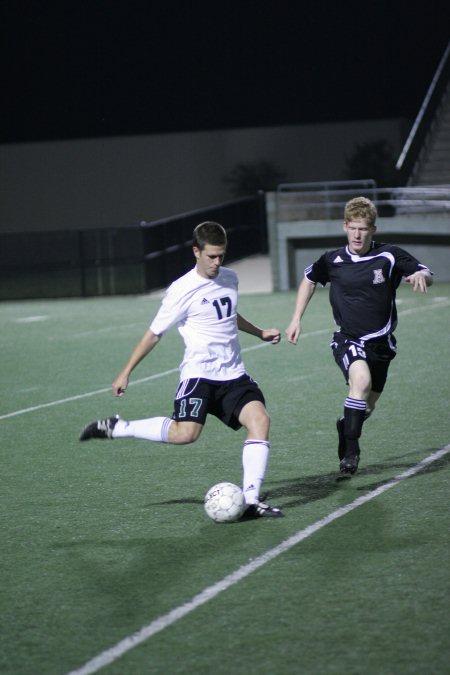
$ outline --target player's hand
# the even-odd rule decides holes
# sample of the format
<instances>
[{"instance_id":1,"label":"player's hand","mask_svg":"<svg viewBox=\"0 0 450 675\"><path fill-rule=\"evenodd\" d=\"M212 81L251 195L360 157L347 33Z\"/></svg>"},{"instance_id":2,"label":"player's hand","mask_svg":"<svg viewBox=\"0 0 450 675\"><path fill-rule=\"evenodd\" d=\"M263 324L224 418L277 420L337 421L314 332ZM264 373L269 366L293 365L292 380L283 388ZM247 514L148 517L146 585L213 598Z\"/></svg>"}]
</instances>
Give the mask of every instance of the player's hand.
<instances>
[{"instance_id":1,"label":"player's hand","mask_svg":"<svg viewBox=\"0 0 450 675\"><path fill-rule=\"evenodd\" d=\"M296 345L301 332L301 327L300 323L296 320L292 320L285 332L288 340L292 344Z\"/></svg>"},{"instance_id":2,"label":"player's hand","mask_svg":"<svg viewBox=\"0 0 450 675\"><path fill-rule=\"evenodd\" d=\"M124 375L120 374L114 381L112 385L113 392L115 396L119 397L124 395L128 385L128 377Z\"/></svg>"},{"instance_id":3,"label":"player's hand","mask_svg":"<svg viewBox=\"0 0 450 675\"><path fill-rule=\"evenodd\" d=\"M418 271L413 274L405 277L405 281L413 287L413 292L418 290L423 293L427 293L427 286L428 288L427 279L429 276L428 272Z\"/></svg>"},{"instance_id":4,"label":"player's hand","mask_svg":"<svg viewBox=\"0 0 450 675\"><path fill-rule=\"evenodd\" d=\"M279 343L281 339L281 335L279 330L275 328L270 328L272 329L266 329L262 330L262 340L266 342L270 342L273 344L277 344Z\"/></svg>"}]
</instances>

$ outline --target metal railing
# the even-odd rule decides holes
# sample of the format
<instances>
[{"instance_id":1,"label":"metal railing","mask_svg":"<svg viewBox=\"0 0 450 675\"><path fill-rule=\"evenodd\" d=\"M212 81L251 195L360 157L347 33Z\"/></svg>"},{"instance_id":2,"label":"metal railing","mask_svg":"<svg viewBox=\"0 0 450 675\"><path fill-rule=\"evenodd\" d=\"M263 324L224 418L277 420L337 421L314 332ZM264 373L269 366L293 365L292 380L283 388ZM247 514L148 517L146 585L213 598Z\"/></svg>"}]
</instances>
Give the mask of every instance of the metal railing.
<instances>
[{"instance_id":1,"label":"metal railing","mask_svg":"<svg viewBox=\"0 0 450 675\"><path fill-rule=\"evenodd\" d=\"M228 235L227 260L235 260L257 253L267 253L267 237L264 193L251 197L239 199L156 221L130 227L99 228L45 232L0 233L0 300L47 297L71 297L142 293L163 287L193 266L192 231L197 224L205 220L215 220L224 225Z\"/></svg>"},{"instance_id":2,"label":"metal railing","mask_svg":"<svg viewBox=\"0 0 450 675\"><path fill-rule=\"evenodd\" d=\"M145 277L146 291L166 286L193 265L192 248L192 233L195 226L204 221L209 220L218 222L226 228L228 241L227 261L237 260L258 253L267 253L268 248L264 192L255 196L246 197L147 223L141 224L144 243Z\"/></svg>"},{"instance_id":3,"label":"metal railing","mask_svg":"<svg viewBox=\"0 0 450 675\"><path fill-rule=\"evenodd\" d=\"M388 187L378 188L373 180L368 179L364 181L331 182L280 184L277 189L276 196L276 222L288 222L306 220L329 220L343 217L344 209L346 202L354 197L365 196L369 198L375 203L380 216L392 217L396 214L434 212L445 213L450 211L450 185L438 186L410 187Z\"/></svg>"}]
</instances>

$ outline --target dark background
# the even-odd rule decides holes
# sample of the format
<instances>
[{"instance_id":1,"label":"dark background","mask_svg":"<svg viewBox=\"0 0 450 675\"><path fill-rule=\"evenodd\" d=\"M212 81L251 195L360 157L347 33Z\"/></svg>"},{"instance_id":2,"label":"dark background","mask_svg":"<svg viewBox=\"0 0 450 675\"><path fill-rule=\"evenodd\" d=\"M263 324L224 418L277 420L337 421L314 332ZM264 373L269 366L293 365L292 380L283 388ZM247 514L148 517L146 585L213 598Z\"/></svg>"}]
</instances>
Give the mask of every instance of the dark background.
<instances>
[{"instance_id":1,"label":"dark background","mask_svg":"<svg viewBox=\"0 0 450 675\"><path fill-rule=\"evenodd\" d=\"M1 2L0 28L2 93L0 143L37 140L137 134L402 117L414 120L449 40L450 13L447 2L421 2L377 0L361 1L345 0L305 2L301 0L246 2L139 2L116 0L81 2L15 1Z\"/></svg>"}]
</instances>

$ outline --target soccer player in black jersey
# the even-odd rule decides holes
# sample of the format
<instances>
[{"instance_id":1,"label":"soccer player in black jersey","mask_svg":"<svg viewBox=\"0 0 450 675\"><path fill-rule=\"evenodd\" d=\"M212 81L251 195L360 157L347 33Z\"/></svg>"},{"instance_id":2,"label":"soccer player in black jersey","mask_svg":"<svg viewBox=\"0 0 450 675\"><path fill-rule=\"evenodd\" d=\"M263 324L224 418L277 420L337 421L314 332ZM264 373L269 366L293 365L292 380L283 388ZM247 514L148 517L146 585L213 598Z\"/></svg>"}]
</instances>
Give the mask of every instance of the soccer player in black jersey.
<instances>
[{"instance_id":1,"label":"soccer player in black jersey","mask_svg":"<svg viewBox=\"0 0 450 675\"><path fill-rule=\"evenodd\" d=\"M317 282L324 286L330 282L330 298L334 319L339 329L333 335L331 346L336 363L341 368L349 386L348 394L344 403L344 415L336 421L339 438L338 452L341 473L354 475L358 466L360 454L359 440L364 422L372 412L384 388L390 363L396 354L396 342L393 332L397 326L396 290L403 278L416 290L426 293L433 280L429 269L404 250L396 246L373 241L377 212L375 205L366 197L357 197L346 203L343 226L348 240L347 245L336 250L326 252L315 262L305 270L305 275L298 288L295 309L286 333L289 342L296 345L302 328L300 321L315 291Z\"/></svg>"}]
</instances>

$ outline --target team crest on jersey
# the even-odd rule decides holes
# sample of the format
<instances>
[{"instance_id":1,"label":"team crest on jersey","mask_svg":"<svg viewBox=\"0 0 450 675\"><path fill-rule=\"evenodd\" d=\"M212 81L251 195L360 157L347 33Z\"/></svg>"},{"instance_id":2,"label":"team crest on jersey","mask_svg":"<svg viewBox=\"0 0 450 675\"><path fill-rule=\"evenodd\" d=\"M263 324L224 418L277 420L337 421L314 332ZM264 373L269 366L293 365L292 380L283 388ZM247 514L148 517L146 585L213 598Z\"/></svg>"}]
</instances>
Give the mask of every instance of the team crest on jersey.
<instances>
[{"instance_id":1,"label":"team crest on jersey","mask_svg":"<svg viewBox=\"0 0 450 675\"><path fill-rule=\"evenodd\" d=\"M382 269L377 269L372 271L374 276L373 279L373 284L380 284L385 282L385 278L384 278Z\"/></svg>"}]
</instances>

